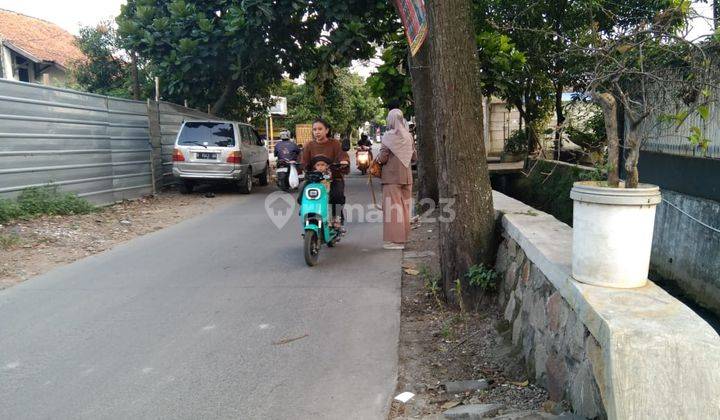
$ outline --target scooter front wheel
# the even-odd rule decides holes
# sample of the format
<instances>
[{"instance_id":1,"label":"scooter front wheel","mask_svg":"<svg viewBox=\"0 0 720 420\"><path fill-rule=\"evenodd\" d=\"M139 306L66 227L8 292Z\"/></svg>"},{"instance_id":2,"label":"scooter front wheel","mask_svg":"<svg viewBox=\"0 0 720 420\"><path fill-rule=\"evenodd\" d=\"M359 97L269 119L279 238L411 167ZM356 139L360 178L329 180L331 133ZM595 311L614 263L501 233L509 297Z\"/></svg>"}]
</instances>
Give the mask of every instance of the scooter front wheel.
<instances>
[{"instance_id":1,"label":"scooter front wheel","mask_svg":"<svg viewBox=\"0 0 720 420\"><path fill-rule=\"evenodd\" d=\"M307 266L315 266L318 261L320 250L321 245L318 237L315 231L311 230L306 230L304 237L304 255Z\"/></svg>"}]
</instances>

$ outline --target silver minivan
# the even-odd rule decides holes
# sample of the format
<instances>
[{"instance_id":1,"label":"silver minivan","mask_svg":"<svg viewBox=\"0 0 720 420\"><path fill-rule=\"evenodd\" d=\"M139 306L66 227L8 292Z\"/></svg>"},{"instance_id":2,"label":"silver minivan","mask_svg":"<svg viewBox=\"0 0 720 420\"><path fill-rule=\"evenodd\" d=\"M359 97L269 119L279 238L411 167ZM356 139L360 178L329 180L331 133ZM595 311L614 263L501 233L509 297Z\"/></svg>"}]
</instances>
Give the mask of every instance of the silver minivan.
<instances>
[{"instance_id":1,"label":"silver minivan","mask_svg":"<svg viewBox=\"0 0 720 420\"><path fill-rule=\"evenodd\" d=\"M249 194L253 186L253 179L257 178L259 185L267 185L269 168L268 153L263 141L251 125L230 121L211 121L189 121L183 122L175 142L173 154L173 174L178 182L180 192L185 194L192 192L194 186L200 183L221 182L230 182L236 184L241 193Z\"/></svg>"}]
</instances>

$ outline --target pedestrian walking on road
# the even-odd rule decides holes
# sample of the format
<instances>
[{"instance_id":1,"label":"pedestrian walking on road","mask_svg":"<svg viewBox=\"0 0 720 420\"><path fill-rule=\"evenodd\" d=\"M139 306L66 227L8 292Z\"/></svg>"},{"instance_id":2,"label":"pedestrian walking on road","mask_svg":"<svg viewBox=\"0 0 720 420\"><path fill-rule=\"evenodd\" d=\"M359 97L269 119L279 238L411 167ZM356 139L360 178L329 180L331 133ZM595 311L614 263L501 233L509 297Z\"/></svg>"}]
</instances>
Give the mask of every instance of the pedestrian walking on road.
<instances>
[{"instance_id":1,"label":"pedestrian walking on road","mask_svg":"<svg viewBox=\"0 0 720 420\"><path fill-rule=\"evenodd\" d=\"M382 173L381 182L383 186L383 240L385 249L404 249L410 232L410 224L413 181L411 167L416 158L413 139L401 110L393 109L388 113L387 122L387 129L382 138L380 152L376 160L382 167Z\"/></svg>"}]
</instances>

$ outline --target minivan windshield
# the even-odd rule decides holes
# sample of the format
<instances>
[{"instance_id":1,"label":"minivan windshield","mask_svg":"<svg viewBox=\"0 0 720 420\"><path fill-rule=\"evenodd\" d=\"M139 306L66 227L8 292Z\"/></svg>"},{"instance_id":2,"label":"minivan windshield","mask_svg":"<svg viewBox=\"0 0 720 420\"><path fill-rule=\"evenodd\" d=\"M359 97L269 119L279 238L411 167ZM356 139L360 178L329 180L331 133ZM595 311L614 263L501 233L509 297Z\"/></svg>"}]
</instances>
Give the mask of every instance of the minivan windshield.
<instances>
[{"instance_id":1,"label":"minivan windshield","mask_svg":"<svg viewBox=\"0 0 720 420\"><path fill-rule=\"evenodd\" d=\"M235 145L234 129L232 123L202 122L186 122L182 129L178 139L178 145L193 145L208 146L229 147Z\"/></svg>"}]
</instances>

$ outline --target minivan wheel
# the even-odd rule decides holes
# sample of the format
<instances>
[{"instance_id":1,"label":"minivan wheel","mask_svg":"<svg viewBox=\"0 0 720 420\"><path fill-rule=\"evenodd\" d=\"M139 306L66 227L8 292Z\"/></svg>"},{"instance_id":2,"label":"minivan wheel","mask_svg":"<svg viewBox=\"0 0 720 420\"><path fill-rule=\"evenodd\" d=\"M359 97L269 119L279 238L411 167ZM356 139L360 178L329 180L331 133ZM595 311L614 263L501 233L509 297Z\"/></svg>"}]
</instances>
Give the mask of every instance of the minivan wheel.
<instances>
[{"instance_id":1,"label":"minivan wheel","mask_svg":"<svg viewBox=\"0 0 720 420\"><path fill-rule=\"evenodd\" d=\"M250 194L252 191L252 180L253 178L251 172L247 172L249 173L242 179L238 182L238 189L240 193L245 194Z\"/></svg>"},{"instance_id":2,"label":"minivan wheel","mask_svg":"<svg viewBox=\"0 0 720 420\"><path fill-rule=\"evenodd\" d=\"M178 189L181 194L188 194L192 193L194 187L194 183L191 181L185 180L181 180L178 184Z\"/></svg>"},{"instance_id":3,"label":"minivan wheel","mask_svg":"<svg viewBox=\"0 0 720 420\"><path fill-rule=\"evenodd\" d=\"M260 174L258 178L258 182L260 186L264 186L268 185L269 162L266 162L266 167L262 174Z\"/></svg>"}]
</instances>

